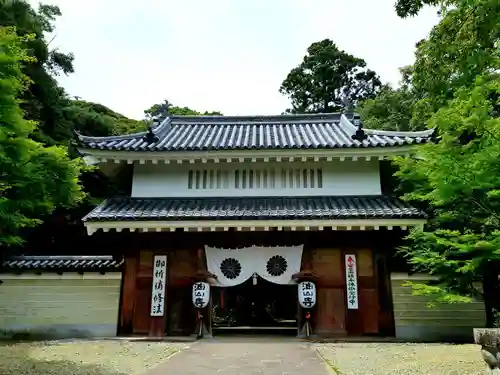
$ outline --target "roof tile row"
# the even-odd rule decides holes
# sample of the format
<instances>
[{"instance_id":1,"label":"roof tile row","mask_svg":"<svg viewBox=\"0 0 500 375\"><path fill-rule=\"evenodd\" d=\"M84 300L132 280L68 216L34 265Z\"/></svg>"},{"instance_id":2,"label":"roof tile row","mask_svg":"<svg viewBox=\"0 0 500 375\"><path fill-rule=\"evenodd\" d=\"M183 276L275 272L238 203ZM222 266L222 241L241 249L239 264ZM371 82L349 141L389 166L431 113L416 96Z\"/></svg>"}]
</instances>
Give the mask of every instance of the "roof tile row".
<instances>
[{"instance_id":1,"label":"roof tile row","mask_svg":"<svg viewBox=\"0 0 500 375\"><path fill-rule=\"evenodd\" d=\"M110 256L15 256L7 259L2 262L2 270L39 270L70 271L105 271L120 270L123 264L123 260L117 260Z\"/></svg>"},{"instance_id":2,"label":"roof tile row","mask_svg":"<svg viewBox=\"0 0 500 375\"><path fill-rule=\"evenodd\" d=\"M271 116L171 116L148 132L137 133L131 135L108 137L90 137L78 135L79 147L94 149L117 151L206 151L229 150L286 149L319 149L393 147L423 143L430 141L432 130L420 132L395 132L364 129L365 139L359 140L354 136L358 128L345 115L335 114Z\"/></svg>"},{"instance_id":3,"label":"roof tile row","mask_svg":"<svg viewBox=\"0 0 500 375\"><path fill-rule=\"evenodd\" d=\"M241 198L153 198L149 199L135 198L112 198L105 201L84 217L84 221L167 220L176 221L201 220L229 220L330 219L351 219L356 218L365 219L388 218L425 218L425 213L407 203L394 198L382 196L366 196L362 197L263 197Z\"/></svg>"}]
</instances>

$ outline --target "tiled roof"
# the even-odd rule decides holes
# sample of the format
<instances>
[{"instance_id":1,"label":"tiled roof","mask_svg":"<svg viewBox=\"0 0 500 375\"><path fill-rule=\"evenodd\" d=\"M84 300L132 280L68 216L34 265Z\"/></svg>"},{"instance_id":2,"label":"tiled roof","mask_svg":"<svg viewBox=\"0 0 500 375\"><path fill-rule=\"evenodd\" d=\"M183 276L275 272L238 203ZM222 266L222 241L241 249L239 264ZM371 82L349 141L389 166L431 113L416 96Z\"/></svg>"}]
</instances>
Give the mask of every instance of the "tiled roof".
<instances>
[{"instance_id":1,"label":"tiled roof","mask_svg":"<svg viewBox=\"0 0 500 375\"><path fill-rule=\"evenodd\" d=\"M340 114L311 114L307 115L249 116L171 116L158 125L152 127L150 131L128 135L107 137L89 137L78 134L79 147L102 150L121 151L201 151L279 149L327 149L350 148L394 147L427 142L431 138L432 130L417 132L398 132L363 129L366 137L362 142L353 138L359 128L349 120L348 116Z\"/></svg>"},{"instance_id":2,"label":"tiled roof","mask_svg":"<svg viewBox=\"0 0 500 375\"><path fill-rule=\"evenodd\" d=\"M295 198L285 197L217 198L152 198L148 199L136 198L112 198L105 201L84 217L82 221L115 221L148 220L183 221L194 220L264 220L311 219L366 219L389 218L424 218L425 214L407 203L394 198L379 196L365 197L299 197Z\"/></svg>"},{"instance_id":3,"label":"tiled roof","mask_svg":"<svg viewBox=\"0 0 500 375\"><path fill-rule=\"evenodd\" d=\"M8 270L12 271L19 270L35 270L68 271L119 271L123 264L123 260L116 260L109 256L15 256L7 259L2 262L2 270Z\"/></svg>"}]
</instances>

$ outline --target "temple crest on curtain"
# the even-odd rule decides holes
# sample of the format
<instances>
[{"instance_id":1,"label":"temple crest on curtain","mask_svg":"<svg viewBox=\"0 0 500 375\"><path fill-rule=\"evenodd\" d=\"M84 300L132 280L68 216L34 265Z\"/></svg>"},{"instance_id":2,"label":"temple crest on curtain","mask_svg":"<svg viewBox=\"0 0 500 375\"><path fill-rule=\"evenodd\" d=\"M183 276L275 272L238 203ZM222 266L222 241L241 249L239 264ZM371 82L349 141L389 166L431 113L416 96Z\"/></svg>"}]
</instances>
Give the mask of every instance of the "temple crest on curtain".
<instances>
[{"instance_id":1,"label":"temple crest on curtain","mask_svg":"<svg viewBox=\"0 0 500 375\"><path fill-rule=\"evenodd\" d=\"M254 246L236 249L227 249L205 246L205 252L207 260L207 267L209 272L217 276L217 283L214 285L225 286L233 286L243 283L255 274L270 282L278 284L295 284L291 277L300 271L303 249L303 245L297 246L284 246L272 247Z\"/></svg>"}]
</instances>

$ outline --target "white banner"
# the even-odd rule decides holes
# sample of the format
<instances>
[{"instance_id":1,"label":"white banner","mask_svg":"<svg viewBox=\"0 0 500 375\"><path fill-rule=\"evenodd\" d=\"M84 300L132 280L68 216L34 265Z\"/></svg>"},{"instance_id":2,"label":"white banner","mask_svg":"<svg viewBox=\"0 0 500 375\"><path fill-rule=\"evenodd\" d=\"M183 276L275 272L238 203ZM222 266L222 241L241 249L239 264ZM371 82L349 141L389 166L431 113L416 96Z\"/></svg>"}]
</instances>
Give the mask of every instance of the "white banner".
<instances>
[{"instance_id":1,"label":"white banner","mask_svg":"<svg viewBox=\"0 0 500 375\"><path fill-rule=\"evenodd\" d=\"M238 285L245 282L255 273L266 280L278 284L296 284L292 279L292 275L300 271L303 247L303 245L290 247L269 247L255 246L238 249L223 249L206 246L205 250L207 261L207 270L217 276L217 285L222 286L231 286Z\"/></svg>"},{"instance_id":2,"label":"white banner","mask_svg":"<svg viewBox=\"0 0 500 375\"><path fill-rule=\"evenodd\" d=\"M167 268L167 258L166 254L161 256L154 256L153 271L152 295L151 304L151 316L164 316L164 309L165 305L164 301L165 295L165 287Z\"/></svg>"},{"instance_id":3,"label":"white banner","mask_svg":"<svg viewBox=\"0 0 500 375\"><path fill-rule=\"evenodd\" d=\"M356 256L353 254L345 254L346 286L347 308L350 309L358 309L358 295L357 272L357 267Z\"/></svg>"}]
</instances>

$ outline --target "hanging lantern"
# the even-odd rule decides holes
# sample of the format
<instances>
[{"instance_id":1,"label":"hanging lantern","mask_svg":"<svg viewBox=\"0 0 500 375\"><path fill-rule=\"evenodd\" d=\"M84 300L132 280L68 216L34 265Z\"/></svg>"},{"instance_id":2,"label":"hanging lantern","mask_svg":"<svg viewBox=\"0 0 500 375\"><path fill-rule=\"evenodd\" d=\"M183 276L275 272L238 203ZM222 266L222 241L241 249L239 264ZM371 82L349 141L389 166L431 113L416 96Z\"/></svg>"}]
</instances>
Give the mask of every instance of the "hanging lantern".
<instances>
[{"instance_id":1,"label":"hanging lantern","mask_svg":"<svg viewBox=\"0 0 500 375\"><path fill-rule=\"evenodd\" d=\"M210 286L208 283L199 281L193 284L192 293L192 300L193 304L196 308L201 309L205 308L208 304L210 300Z\"/></svg>"},{"instance_id":2,"label":"hanging lantern","mask_svg":"<svg viewBox=\"0 0 500 375\"><path fill-rule=\"evenodd\" d=\"M315 284L311 281L303 281L298 284L298 299L300 306L305 309L309 309L315 306L316 302L316 289Z\"/></svg>"}]
</instances>

